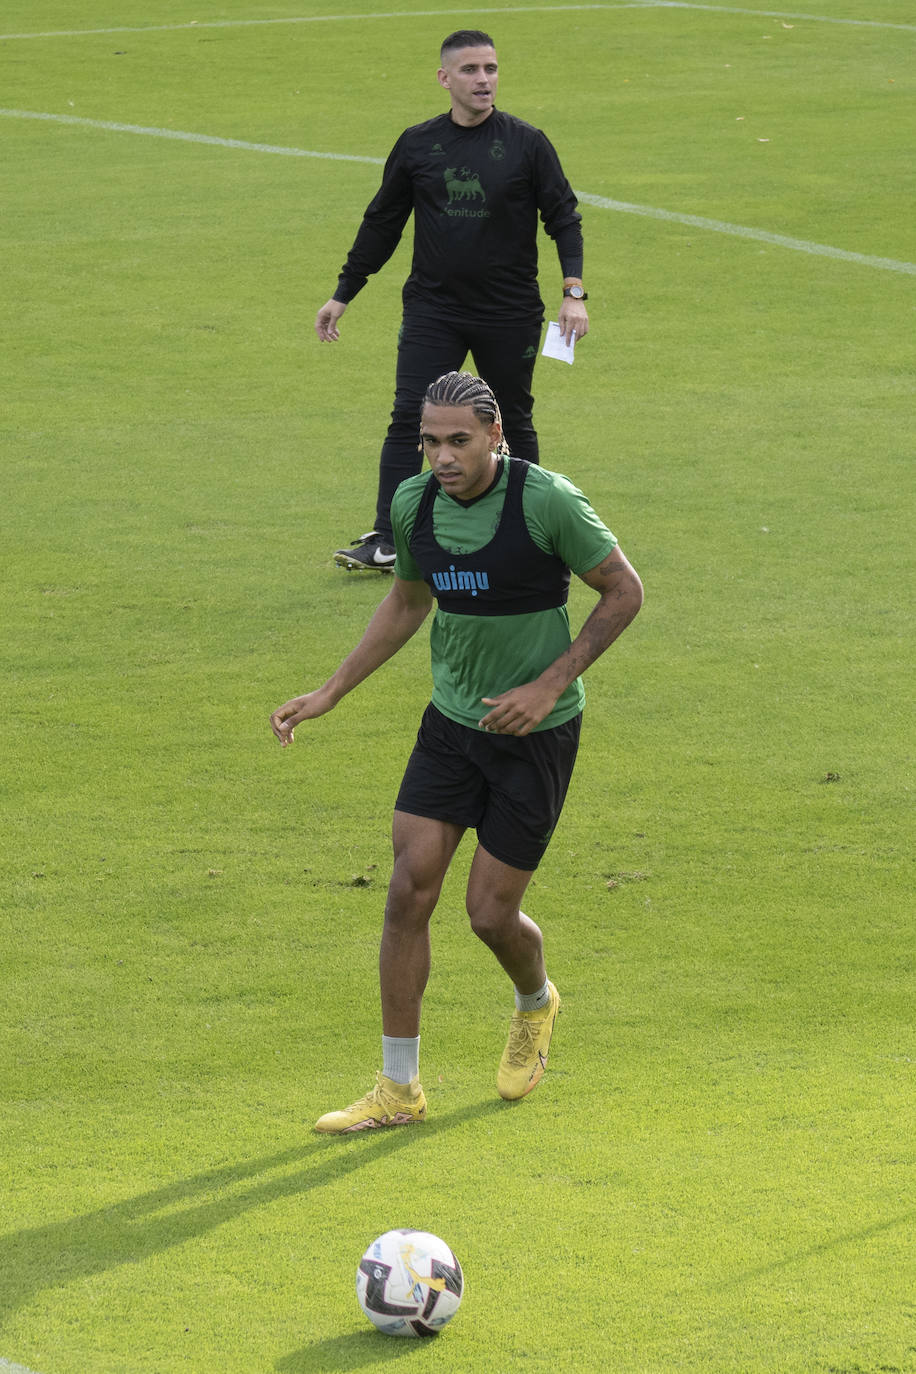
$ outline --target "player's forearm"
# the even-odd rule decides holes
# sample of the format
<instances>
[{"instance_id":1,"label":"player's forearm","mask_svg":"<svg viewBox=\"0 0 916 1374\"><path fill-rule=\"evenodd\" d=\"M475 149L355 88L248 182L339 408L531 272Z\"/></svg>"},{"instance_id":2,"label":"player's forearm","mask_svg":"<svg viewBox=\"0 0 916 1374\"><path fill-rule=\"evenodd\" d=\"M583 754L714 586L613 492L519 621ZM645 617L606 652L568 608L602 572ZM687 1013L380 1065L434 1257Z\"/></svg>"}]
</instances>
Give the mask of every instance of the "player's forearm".
<instances>
[{"instance_id":1,"label":"player's forearm","mask_svg":"<svg viewBox=\"0 0 916 1374\"><path fill-rule=\"evenodd\" d=\"M369 276L379 272L396 250L412 209L412 197L409 184L400 173L391 173L386 167L386 175L379 192L367 208L339 278L338 286L334 294L338 300L349 302L364 286Z\"/></svg>"},{"instance_id":2,"label":"player's forearm","mask_svg":"<svg viewBox=\"0 0 916 1374\"><path fill-rule=\"evenodd\" d=\"M581 283L583 270L584 256L583 236L581 230L581 224L577 221L563 225L554 235L556 248L564 281L573 281Z\"/></svg>"},{"instance_id":3,"label":"player's forearm","mask_svg":"<svg viewBox=\"0 0 916 1374\"><path fill-rule=\"evenodd\" d=\"M642 585L635 572L629 569L626 576L621 578L618 585L604 592L567 650L540 675L538 682L555 691L557 697L598 659L623 632L635 617L641 607L643 598Z\"/></svg>"},{"instance_id":4,"label":"player's forearm","mask_svg":"<svg viewBox=\"0 0 916 1374\"><path fill-rule=\"evenodd\" d=\"M320 690L333 706L399 651L419 629L428 614L429 605L405 601L392 591L379 605L359 643L345 659Z\"/></svg>"}]
</instances>

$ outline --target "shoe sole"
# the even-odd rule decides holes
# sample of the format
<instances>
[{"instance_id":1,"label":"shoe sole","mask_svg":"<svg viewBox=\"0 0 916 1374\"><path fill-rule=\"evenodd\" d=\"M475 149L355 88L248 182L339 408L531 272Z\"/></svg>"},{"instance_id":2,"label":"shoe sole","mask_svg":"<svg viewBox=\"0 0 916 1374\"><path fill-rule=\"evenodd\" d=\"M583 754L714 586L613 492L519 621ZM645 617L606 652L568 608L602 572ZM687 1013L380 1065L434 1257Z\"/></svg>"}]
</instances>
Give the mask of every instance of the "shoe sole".
<instances>
[{"instance_id":1,"label":"shoe sole","mask_svg":"<svg viewBox=\"0 0 916 1374\"><path fill-rule=\"evenodd\" d=\"M343 554L334 554L334 563L349 572L354 571L371 571L386 574L394 573L394 560L389 564L375 564L367 563Z\"/></svg>"},{"instance_id":2,"label":"shoe sole","mask_svg":"<svg viewBox=\"0 0 916 1374\"><path fill-rule=\"evenodd\" d=\"M367 1118L360 1122L341 1127L323 1127L318 1124L313 1128L315 1132L322 1134L346 1134L378 1129L386 1129L403 1125L422 1124L426 1119L425 1110L422 1115L416 1116L405 1113L396 1113L394 1118L381 1121L374 1118Z\"/></svg>"},{"instance_id":3,"label":"shoe sole","mask_svg":"<svg viewBox=\"0 0 916 1374\"><path fill-rule=\"evenodd\" d=\"M533 1072L526 1087L520 1093L510 1094L505 1093L497 1083L497 1090L502 1099L508 1101L514 1101L519 1100L530 1093L539 1083L543 1077L547 1064L552 1038L561 1009L561 1001L558 994L545 1052L538 1050L539 1065Z\"/></svg>"}]
</instances>

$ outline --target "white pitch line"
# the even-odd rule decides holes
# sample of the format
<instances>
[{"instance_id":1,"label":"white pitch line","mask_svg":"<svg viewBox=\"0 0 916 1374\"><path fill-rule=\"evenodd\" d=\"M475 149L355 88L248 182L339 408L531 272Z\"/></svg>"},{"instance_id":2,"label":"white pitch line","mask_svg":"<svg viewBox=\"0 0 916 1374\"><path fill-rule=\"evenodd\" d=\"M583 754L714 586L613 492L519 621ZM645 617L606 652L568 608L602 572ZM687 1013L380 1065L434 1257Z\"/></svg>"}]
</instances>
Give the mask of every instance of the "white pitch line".
<instances>
[{"instance_id":1,"label":"white pitch line","mask_svg":"<svg viewBox=\"0 0 916 1374\"><path fill-rule=\"evenodd\" d=\"M66 124L122 133L129 133L187 142L287 156L384 165L384 158L307 150L285 146L265 144L157 127L142 126L43 112L34 112L0 108L0 116Z\"/></svg>"},{"instance_id":2,"label":"white pitch line","mask_svg":"<svg viewBox=\"0 0 916 1374\"><path fill-rule=\"evenodd\" d=\"M465 9L379 12L375 13L301 16L265 19L250 19L211 21L189 21L181 23L134 26L121 26L89 30L73 30L10 34L0 34L0 41L20 39L95 36L122 33L167 32L192 29L210 29L338 22L357 22L452 15L535 13L653 8L656 0L619 0L619 3L590 3L563 5L538 5Z\"/></svg>"},{"instance_id":3,"label":"white pitch line","mask_svg":"<svg viewBox=\"0 0 916 1374\"><path fill-rule=\"evenodd\" d=\"M779 234L765 230L683 213L618 201L576 191L576 196L581 203L604 209L678 223L700 229L759 241L807 254L834 258L886 271L916 275L916 264L851 251Z\"/></svg>"},{"instance_id":4,"label":"white pitch line","mask_svg":"<svg viewBox=\"0 0 916 1374\"><path fill-rule=\"evenodd\" d=\"M831 16L797 12L787 12L698 3L693 0L646 0L646 8L666 8L696 10L728 14L744 15L763 18L792 19L799 21L906 31L916 33L916 24L905 24L874 20L842 18Z\"/></svg>"},{"instance_id":5,"label":"white pitch line","mask_svg":"<svg viewBox=\"0 0 916 1374\"><path fill-rule=\"evenodd\" d=\"M34 1371L29 1370L18 1364L12 1363L4 1359L0 1358L0 1374L34 1374Z\"/></svg>"},{"instance_id":6,"label":"white pitch line","mask_svg":"<svg viewBox=\"0 0 916 1374\"><path fill-rule=\"evenodd\" d=\"M358 22L453 15L506 15L522 13L561 13L634 9L673 8L765 18L792 19L798 21L916 32L916 25L864 19L853 19L799 12L787 12L697 3L693 0L618 0L618 3L590 3L555 5L524 5L467 9L412 11L396 11L362 14L299 16L281 18L210 21L191 21L170 24L121 26L93 29L0 34L0 41L115 35L125 33L142 33L320 23Z\"/></svg>"},{"instance_id":7,"label":"white pitch line","mask_svg":"<svg viewBox=\"0 0 916 1374\"><path fill-rule=\"evenodd\" d=\"M766 230L693 215L619 201L585 192L575 191L580 202L597 208L683 224L695 228L759 241L811 255L825 256L881 270L916 275L916 264L877 256L868 255L774 233ZM0 108L0 117L44 121L121 133L128 133L255 152L295 157L383 165L384 158L317 151L226 138L184 131L97 120L75 116Z\"/></svg>"}]
</instances>

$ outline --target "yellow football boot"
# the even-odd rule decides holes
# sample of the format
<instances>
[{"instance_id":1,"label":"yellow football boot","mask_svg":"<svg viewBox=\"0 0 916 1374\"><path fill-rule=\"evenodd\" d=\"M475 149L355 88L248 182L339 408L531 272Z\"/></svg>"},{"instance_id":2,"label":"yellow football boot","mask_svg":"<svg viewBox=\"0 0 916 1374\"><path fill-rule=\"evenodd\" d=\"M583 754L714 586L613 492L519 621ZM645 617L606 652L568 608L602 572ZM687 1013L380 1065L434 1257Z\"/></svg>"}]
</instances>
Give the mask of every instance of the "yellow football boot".
<instances>
[{"instance_id":1,"label":"yellow football boot","mask_svg":"<svg viewBox=\"0 0 916 1374\"><path fill-rule=\"evenodd\" d=\"M560 998L554 985L548 981L550 1000L546 1008L529 1012L516 1011L512 1018L508 1042L500 1063L497 1078L497 1090L504 1099L515 1100L529 1093L540 1081L546 1067L551 1039L560 1006Z\"/></svg>"},{"instance_id":2,"label":"yellow football boot","mask_svg":"<svg viewBox=\"0 0 916 1374\"><path fill-rule=\"evenodd\" d=\"M417 1077L408 1085L397 1084L380 1073L376 1074L376 1086L362 1098L343 1110L325 1114L315 1124L314 1130L321 1133L349 1133L376 1128L412 1124L426 1119L426 1099Z\"/></svg>"}]
</instances>

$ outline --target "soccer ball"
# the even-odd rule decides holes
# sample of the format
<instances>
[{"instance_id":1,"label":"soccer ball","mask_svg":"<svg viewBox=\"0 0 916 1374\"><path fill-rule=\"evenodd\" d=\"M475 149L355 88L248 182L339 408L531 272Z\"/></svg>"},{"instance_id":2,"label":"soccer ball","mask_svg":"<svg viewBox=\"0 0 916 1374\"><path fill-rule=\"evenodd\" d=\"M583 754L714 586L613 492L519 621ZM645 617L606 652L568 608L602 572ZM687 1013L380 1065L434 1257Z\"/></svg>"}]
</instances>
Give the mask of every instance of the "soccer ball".
<instances>
[{"instance_id":1,"label":"soccer ball","mask_svg":"<svg viewBox=\"0 0 916 1374\"><path fill-rule=\"evenodd\" d=\"M461 1302L464 1285L462 1269L450 1247L441 1239L425 1231L401 1229L388 1231L376 1239L363 1254L356 1275L357 1296L363 1312L379 1330L389 1335L415 1337L436 1335L453 1317Z\"/></svg>"}]
</instances>

